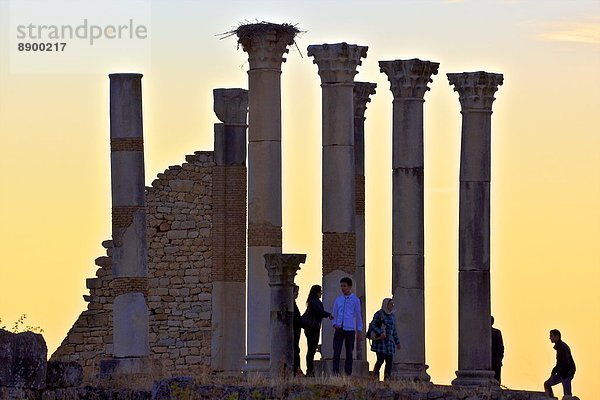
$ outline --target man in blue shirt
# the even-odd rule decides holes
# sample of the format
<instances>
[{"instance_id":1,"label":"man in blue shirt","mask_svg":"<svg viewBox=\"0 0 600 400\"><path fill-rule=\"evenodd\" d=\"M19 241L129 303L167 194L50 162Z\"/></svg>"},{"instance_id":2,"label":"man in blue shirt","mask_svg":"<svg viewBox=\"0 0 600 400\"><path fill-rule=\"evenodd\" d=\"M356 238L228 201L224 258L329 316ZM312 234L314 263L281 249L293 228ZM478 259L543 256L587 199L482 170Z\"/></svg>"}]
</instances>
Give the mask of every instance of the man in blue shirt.
<instances>
[{"instance_id":1,"label":"man in blue shirt","mask_svg":"<svg viewBox=\"0 0 600 400\"><path fill-rule=\"evenodd\" d=\"M360 300L352 292L352 281L349 277L345 277L340 280L340 285L342 294L336 298L333 308L333 326L335 330L333 342L333 374L338 376L339 372L340 357L342 345L345 343L346 356L345 363L345 373L349 376L352 374L353 354L355 339L360 340L362 330L361 307Z\"/></svg>"}]
</instances>

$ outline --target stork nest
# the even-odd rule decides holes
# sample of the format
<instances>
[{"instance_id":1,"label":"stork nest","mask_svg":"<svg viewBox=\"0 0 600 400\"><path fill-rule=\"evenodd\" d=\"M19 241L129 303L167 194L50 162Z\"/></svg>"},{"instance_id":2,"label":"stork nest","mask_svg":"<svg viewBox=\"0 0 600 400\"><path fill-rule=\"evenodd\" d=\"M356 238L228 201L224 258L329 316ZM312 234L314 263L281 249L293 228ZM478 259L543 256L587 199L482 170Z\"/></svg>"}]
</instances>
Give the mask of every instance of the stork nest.
<instances>
[{"instance_id":1,"label":"stork nest","mask_svg":"<svg viewBox=\"0 0 600 400\"><path fill-rule=\"evenodd\" d=\"M279 24L263 21L249 22L251 21L244 21L235 28L227 32L218 35L223 39L236 35L238 38L238 45L256 35L263 32L270 32L275 31L279 34L283 34L288 35L292 38L293 44L301 55L302 55L294 38L300 34L305 33L305 31L301 31L296 24L291 24L287 23Z\"/></svg>"}]
</instances>

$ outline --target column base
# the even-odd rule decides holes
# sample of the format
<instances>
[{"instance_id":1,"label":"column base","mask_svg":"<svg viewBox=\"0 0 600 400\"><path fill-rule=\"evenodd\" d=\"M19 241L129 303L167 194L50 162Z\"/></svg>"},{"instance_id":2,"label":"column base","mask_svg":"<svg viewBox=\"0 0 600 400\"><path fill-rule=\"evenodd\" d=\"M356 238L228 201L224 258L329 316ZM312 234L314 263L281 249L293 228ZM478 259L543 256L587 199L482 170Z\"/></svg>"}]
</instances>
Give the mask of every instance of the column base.
<instances>
[{"instance_id":1,"label":"column base","mask_svg":"<svg viewBox=\"0 0 600 400\"><path fill-rule=\"evenodd\" d=\"M269 376L270 372L270 354L250 354L245 357L246 363L242 368L242 372L246 375L252 375Z\"/></svg>"},{"instance_id":2,"label":"column base","mask_svg":"<svg viewBox=\"0 0 600 400\"><path fill-rule=\"evenodd\" d=\"M315 376L332 376L332 359L323 359L319 360L314 360L315 372ZM364 360L353 360L352 376L354 377L369 378L369 365L368 361ZM340 359L340 374L344 375L344 363L345 359Z\"/></svg>"},{"instance_id":3,"label":"column base","mask_svg":"<svg viewBox=\"0 0 600 400\"><path fill-rule=\"evenodd\" d=\"M100 371L97 377L99 387L109 387L133 389L151 389L154 381L161 378L162 370L162 366L159 360L151 359L147 357L118 358L103 360L100 361Z\"/></svg>"},{"instance_id":4,"label":"column base","mask_svg":"<svg viewBox=\"0 0 600 400\"><path fill-rule=\"evenodd\" d=\"M457 378L450 383L455 386L499 386L499 382L494 379L494 372L486 370L458 370L456 372Z\"/></svg>"},{"instance_id":5,"label":"column base","mask_svg":"<svg viewBox=\"0 0 600 400\"><path fill-rule=\"evenodd\" d=\"M430 377L427 373L428 365L424 364L412 363L394 363L392 370L391 376L391 380L409 380L426 382L430 382Z\"/></svg>"}]
</instances>

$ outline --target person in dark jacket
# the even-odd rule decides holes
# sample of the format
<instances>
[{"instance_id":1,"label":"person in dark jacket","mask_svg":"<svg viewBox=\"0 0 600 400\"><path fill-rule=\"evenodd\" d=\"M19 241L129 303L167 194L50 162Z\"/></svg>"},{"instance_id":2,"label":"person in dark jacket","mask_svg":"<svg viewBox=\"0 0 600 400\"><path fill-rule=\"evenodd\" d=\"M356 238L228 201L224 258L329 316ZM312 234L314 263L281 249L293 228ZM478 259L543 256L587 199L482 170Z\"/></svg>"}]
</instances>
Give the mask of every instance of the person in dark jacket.
<instances>
[{"instance_id":1,"label":"person in dark jacket","mask_svg":"<svg viewBox=\"0 0 600 400\"><path fill-rule=\"evenodd\" d=\"M371 350L376 353L377 359L374 368L373 373L378 379L380 369L385 360L384 376L384 380L388 380L391 376L394 355L400 348L400 342L396 328L395 309L393 299L389 298L385 298L382 303L382 308L375 313L371 322L369 328L373 335L371 345Z\"/></svg>"},{"instance_id":2,"label":"person in dark jacket","mask_svg":"<svg viewBox=\"0 0 600 400\"><path fill-rule=\"evenodd\" d=\"M307 308L303 318L304 331L307 341L307 347L308 347L306 356L307 372L306 376L314 376L314 358L318 345L322 319L327 318L332 319L332 315L328 312L324 310L323 304L320 299L322 294L322 289L320 285L313 285L310 290L306 303Z\"/></svg>"},{"instance_id":3,"label":"person in dark jacket","mask_svg":"<svg viewBox=\"0 0 600 400\"><path fill-rule=\"evenodd\" d=\"M554 397L552 387L558 383L562 383L564 396L571 396L571 382L575 374L576 368L569 346L561 340L561 335L560 331L556 329L551 329L549 336L550 341L554 344L554 348L557 352L556 357L557 360L556 365L552 370L550 378L544 383L545 394L550 397Z\"/></svg>"},{"instance_id":4,"label":"person in dark jacket","mask_svg":"<svg viewBox=\"0 0 600 400\"><path fill-rule=\"evenodd\" d=\"M300 312L296 303L296 300L299 294L299 285L294 285L293 291L294 297L294 315L293 320L294 342L294 347L293 366L294 376L303 374L300 368L300 349L299 344L301 335L302 327L302 321Z\"/></svg>"},{"instance_id":5,"label":"person in dark jacket","mask_svg":"<svg viewBox=\"0 0 600 400\"><path fill-rule=\"evenodd\" d=\"M494 318L492 315L491 320L492 330L491 334L492 342L492 368L495 374L495 378L500 385L501 382L501 374L502 362L504 355L504 348L502 335L500 330L493 327L494 322Z\"/></svg>"}]
</instances>

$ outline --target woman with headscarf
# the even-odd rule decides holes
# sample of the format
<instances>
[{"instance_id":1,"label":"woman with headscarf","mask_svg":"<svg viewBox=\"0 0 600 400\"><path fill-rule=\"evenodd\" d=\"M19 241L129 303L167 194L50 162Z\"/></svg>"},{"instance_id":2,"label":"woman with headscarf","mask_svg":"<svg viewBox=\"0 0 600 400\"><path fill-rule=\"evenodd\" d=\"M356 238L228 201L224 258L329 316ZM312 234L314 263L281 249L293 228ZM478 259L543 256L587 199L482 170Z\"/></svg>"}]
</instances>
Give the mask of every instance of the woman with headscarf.
<instances>
[{"instance_id":1,"label":"woman with headscarf","mask_svg":"<svg viewBox=\"0 0 600 400\"><path fill-rule=\"evenodd\" d=\"M395 318L394 311L395 313L394 303L391 298L385 298L382 303L382 307L374 315L369 327L371 343L371 350L377 354L377 360L375 364L373 373L378 377L381 366L385 361L384 376L386 380L390 377L393 364L393 360L395 352L400 349L400 343L396 329Z\"/></svg>"},{"instance_id":2,"label":"woman with headscarf","mask_svg":"<svg viewBox=\"0 0 600 400\"><path fill-rule=\"evenodd\" d=\"M302 318L303 325L308 347L306 356L307 372L306 376L314 376L314 358L318 345L322 319L327 317L331 319L332 317L330 313L324 310L323 304L320 299L322 293L322 289L320 285L313 285L311 288L306 302L307 308Z\"/></svg>"}]
</instances>

